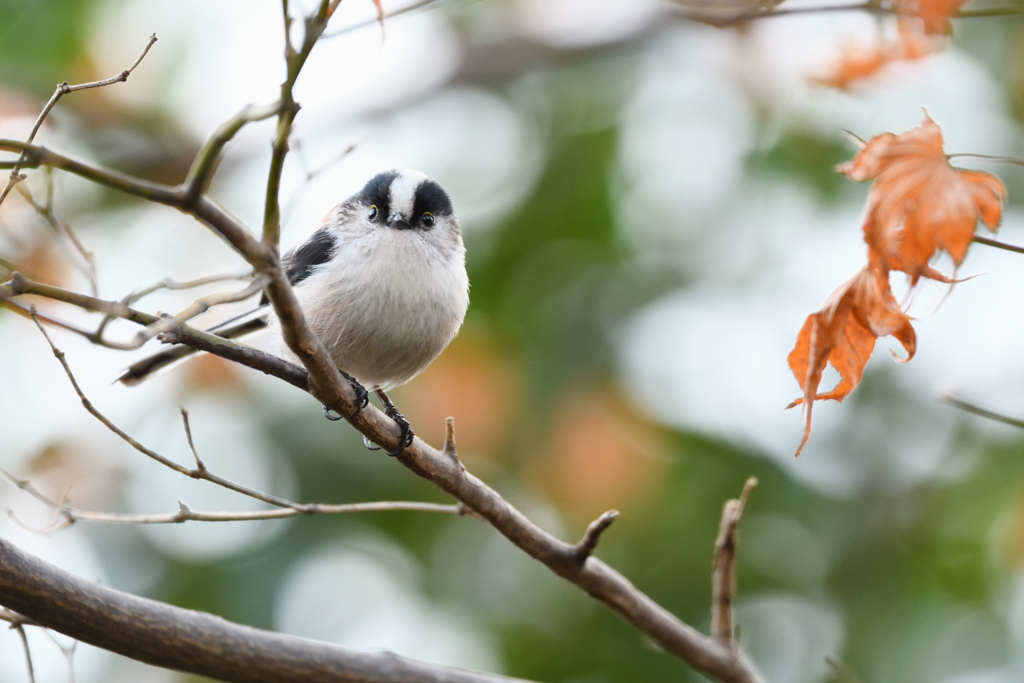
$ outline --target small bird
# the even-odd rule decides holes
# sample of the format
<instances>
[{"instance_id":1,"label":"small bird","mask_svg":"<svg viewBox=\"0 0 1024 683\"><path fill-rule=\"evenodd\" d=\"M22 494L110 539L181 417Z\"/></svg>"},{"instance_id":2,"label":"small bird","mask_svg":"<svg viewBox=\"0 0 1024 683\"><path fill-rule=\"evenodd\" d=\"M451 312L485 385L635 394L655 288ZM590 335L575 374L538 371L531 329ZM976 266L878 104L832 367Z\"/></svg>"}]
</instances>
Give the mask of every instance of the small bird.
<instances>
[{"instance_id":1,"label":"small bird","mask_svg":"<svg viewBox=\"0 0 1024 683\"><path fill-rule=\"evenodd\" d=\"M449 196L441 186L417 170L390 170L375 175L360 191L332 209L309 239L285 255L281 261L308 323L338 367L355 386L359 395L358 410L367 404L366 386L376 391L389 416L402 427L402 442L395 456L411 443L414 432L384 392L407 382L424 370L449 345L461 326L469 304L469 283L465 265L465 247ZM138 384L157 370L196 351L186 347L176 347L134 363L118 380L127 385ZM279 325L272 313L231 326L223 324L210 330L222 336L232 338L269 326L280 334ZM282 342L282 353L293 362L298 360ZM328 419L343 419L325 409ZM265 296L260 309L268 305Z\"/></svg>"}]
</instances>

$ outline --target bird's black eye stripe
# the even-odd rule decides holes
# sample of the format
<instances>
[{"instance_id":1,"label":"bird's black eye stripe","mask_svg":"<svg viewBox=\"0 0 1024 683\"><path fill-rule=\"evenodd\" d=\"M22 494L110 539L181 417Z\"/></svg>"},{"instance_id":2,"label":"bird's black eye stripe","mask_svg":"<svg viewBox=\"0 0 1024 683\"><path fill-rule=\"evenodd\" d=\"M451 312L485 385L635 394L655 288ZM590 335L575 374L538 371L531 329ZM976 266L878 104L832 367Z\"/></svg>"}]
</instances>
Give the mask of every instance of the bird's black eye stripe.
<instances>
[{"instance_id":1,"label":"bird's black eye stripe","mask_svg":"<svg viewBox=\"0 0 1024 683\"><path fill-rule=\"evenodd\" d=\"M390 215L390 185L398 175L398 171L390 170L378 174L369 180L356 197L366 206L377 206L378 215L386 217Z\"/></svg>"},{"instance_id":2,"label":"bird's black eye stripe","mask_svg":"<svg viewBox=\"0 0 1024 683\"><path fill-rule=\"evenodd\" d=\"M439 184L431 180L426 180L417 187L412 215L421 215L429 212L435 216L447 216L453 214L453 208L449 195Z\"/></svg>"}]
</instances>

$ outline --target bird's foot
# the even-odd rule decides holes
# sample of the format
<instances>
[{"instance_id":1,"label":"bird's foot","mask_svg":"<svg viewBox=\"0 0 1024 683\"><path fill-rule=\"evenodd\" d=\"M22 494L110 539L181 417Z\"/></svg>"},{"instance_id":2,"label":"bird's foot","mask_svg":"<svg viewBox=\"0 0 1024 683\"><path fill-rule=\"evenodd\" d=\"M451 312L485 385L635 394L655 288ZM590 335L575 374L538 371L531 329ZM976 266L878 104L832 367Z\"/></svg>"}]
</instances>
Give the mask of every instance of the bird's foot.
<instances>
[{"instance_id":1,"label":"bird's foot","mask_svg":"<svg viewBox=\"0 0 1024 683\"><path fill-rule=\"evenodd\" d=\"M334 421L353 418L361 412L369 403L369 395L366 389L353 377L342 371L342 374L349 382L356 394L355 404L356 406L354 411L348 415L332 414L332 410L325 405L322 407L324 416L329 420Z\"/></svg>"},{"instance_id":2,"label":"bird's foot","mask_svg":"<svg viewBox=\"0 0 1024 683\"><path fill-rule=\"evenodd\" d=\"M385 408L385 414L397 423L401 431L401 435L398 449L392 452L388 452L389 456L394 457L400 455L408 446L412 444L415 435L408 420L400 413L385 392L376 387L375 391ZM364 445L371 450L378 450L381 448L373 444L368 439L364 437Z\"/></svg>"}]
</instances>

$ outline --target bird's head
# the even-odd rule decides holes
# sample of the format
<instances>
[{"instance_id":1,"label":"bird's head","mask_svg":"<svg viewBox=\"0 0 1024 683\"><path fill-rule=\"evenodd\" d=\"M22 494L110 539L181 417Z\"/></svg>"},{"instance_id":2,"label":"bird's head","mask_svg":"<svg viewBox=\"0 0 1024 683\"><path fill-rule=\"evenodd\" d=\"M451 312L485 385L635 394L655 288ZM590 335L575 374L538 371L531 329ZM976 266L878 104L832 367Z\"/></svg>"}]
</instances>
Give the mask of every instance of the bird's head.
<instances>
[{"instance_id":1,"label":"bird's head","mask_svg":"<svg viewBox=\"0 0 1024 683\"><path fill-rule=\"evenodd\" d=\"M425 233L436 231L444 233L459 229L449 196L441 186L421 172L412 170L390 170L378 174L369 180L363 188L353 199L358 209L362 209L366 218L372 225L385 229L414 231Z\"/></svg>"}]
</instances>

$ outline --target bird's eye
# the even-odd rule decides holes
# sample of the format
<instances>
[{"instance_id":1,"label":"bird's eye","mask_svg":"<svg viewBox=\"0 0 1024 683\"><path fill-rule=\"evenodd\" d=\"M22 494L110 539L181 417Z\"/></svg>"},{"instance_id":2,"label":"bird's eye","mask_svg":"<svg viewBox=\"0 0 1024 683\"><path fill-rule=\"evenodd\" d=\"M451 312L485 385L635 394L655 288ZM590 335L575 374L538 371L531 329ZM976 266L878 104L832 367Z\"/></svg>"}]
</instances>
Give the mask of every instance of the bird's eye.
<instances>
[{"instance_id":1,"label":"bird's eye","mask_svg":"<svg viewBox=\"0 0 1024 683\"><path fill-rule=\"evenodd\" d=\"M371 221L376 218L378 214L378 209L376 205L371 205L368 217Z\"/></svg>"},{"instance_id":2,"label":"bird's eye","mask_svg":"<svg viewBox=\"0 0 1024 683\"><path fill-rule=\"evenodd\" d=\"M425 226L430 227L434 225L435 220L433 214L429 212L425 212L421 217L421 221Z\"/></svg>"}]
</instances>

